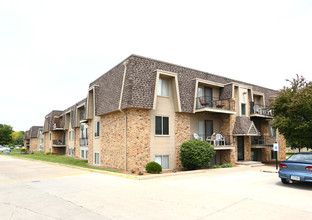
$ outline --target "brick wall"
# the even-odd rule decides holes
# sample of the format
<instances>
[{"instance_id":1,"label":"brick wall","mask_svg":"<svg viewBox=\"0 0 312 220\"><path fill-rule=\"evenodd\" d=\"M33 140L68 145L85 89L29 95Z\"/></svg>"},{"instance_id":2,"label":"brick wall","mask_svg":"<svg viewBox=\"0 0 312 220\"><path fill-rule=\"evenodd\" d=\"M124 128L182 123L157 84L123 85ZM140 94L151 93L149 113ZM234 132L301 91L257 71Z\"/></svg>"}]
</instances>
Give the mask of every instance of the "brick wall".
<instances>
[{"instance_id":1,"label":"brick wall","mask_svg":"<svg viewBox=\"0 0 312 220\"><path fill-rule=\"evenodd\" d=\"M80 158L80 133L81 131L79 126L78 128L73 129L75 130L75 141L74 145L75 149L75 153L74 157L76 158Z\"/></svg>"},{"instance_id":2,"label":"brick wall","mask_svg":"<svg viewBox=\"0 0 312 220\"><path fill-rule=\"evenodd\" d=\"M149 112L149 110L141 109L128 109L127 112L127 170L145 170L146 163L150 162L150 138L151 132L150 130L151 126L151 122Z\"/></svg>"},{"instance_id":3,"label":"brick wall","mask_svg":"<svg viewBox=\"0 0 312 220\"><path fill-rule=\"evenodd\" d=\"M182 166L180 159L180 148L183 142L188 141L190 138L191 131L190 130L190 114L188 113L175 113L175 162L175 167L177 168L181 168Z\"/></svg>"},{"instance_id":4,"label":"brick wall","mask_svg":"<svg viewBox=\"0 0 312 220\"><path fill-rule=\"evenodd\" d=\"M94 133L93 129L94 131L93 123L94 125L94 120L92 119L90 120L88 120L88 130L89 128L88 137L88 163L92 165L93 163L93 141Z\"/></svg>"},{"instance_id":5,"label":"brick wall","mask_svg":"<svg viewBox=\"0 0 312 220\"><path fill-rule=\"evenodd\" d=\"M38 138L31 138L30 141L30 146L29 150L32 151L38 151Z\"/></svg>"},{"instance_id":6,"label":"brick wall","mask_svg":"<svg viewBox=\"0 0 312 220\"><path fill-rule=\"evenodd\" d=\"M125 120L124 113L120 112L121 111L117 111L112 113L101 116L100 127L101 144L100 161L100 165L109 168L124 169L125 161ZM89 133L93 134L89 124L90 131Z\"/></svg>"}]
</instances>

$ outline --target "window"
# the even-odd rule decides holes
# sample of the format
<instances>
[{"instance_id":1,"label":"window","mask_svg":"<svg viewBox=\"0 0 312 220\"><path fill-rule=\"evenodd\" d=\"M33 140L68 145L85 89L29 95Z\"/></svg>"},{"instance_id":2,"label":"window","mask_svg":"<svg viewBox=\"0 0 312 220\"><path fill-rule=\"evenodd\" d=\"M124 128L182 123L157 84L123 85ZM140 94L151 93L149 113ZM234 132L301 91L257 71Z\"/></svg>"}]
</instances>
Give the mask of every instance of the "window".
<instances>
[{"instance_id":1,"label":"window","mask_svg":"<svg viewBox=\"0 0 312 220\"><path fill-rule=\"evenodd\" d=\"M95 123L95 137L99 137L100 135L100 122L98 121L96 122Z\"/></svg>"},{"instance_id":2,"label":"window","mask_svg":"<svg viewBox=\"0 0 312 220\"><path fill-rule=\"evenodd\" d=\"M41 136L43 131L41 129L40 131L39 129L39 133Z\"/></svg>"},{"instance_id":3,"label":"window","mask_svg":"<svg viewBox=\"0 0 312 220\"><path fill-rule=\"evenodd\" d=\"M51 140L51 132L49 135L49 140Z\"/></svg>"},{"instance_id":4,"label":"window","mask_svg":"<svg viewBox=\"0 0 312 220\"><path fill-rule=\"evenodd\" d=\"M155 134L158 135L169 135L169 117L157 116L155 118Z\"/></svg>"},{"instance_id":5,"label":"window","mask_svg":"<svg viewBox=\"0 0 312 220\"><path fill-rule=\"evenodd\" d=\"M100 157L99 153L94 153L94 164L96 165L100 165L100 164L99 157L100 159L99 155Z\"/></svg>"},{"instance_id":6,"label":"window","mask_svg":"<svg viewBox=\"0 0 312 220\"><path fill-rule=\"evenodd\" d=\"M243 103L241 105L241 115L245 116L246 114L246 105L247 104Z\"/></svg>"},{"instance_id":7,"label":"window","mask_svg":"<svg viewBox=\"0 0 312 220\"><path fill-rule=\"evenodd\" d=\"M276 159L277 153L277 151L271 150L271 159Z\"/></svg>"},{"instance_id":8,"label":"window","mask_svg":"<svg viewBox=\"0 0 312 220\"><path fill-rule=\"evenodd\" d=\"M85 158L88 159L88 150L86 150Z\"/></svg>"},{"instance_id":9,"label":"window","mask_svg":"<svg viewBox=\"0 0 312 220\"><path fill-rule=\"evenodd\" d=\"M72 134L72 140L75 140L75 131L73 129Z\"/></svg>"},{"instance_id":10,"label":"window","mask_svg":"<svg viewBox=\"0 0 312 220\"><path fill-rule=\"evenodd\" d=\"M164 96L168 97L169 95L169 79L161 78L159 78L158 85L157 95L160 96Z\"/></svg>"},{"instance_id":11,"label":"window","mask_svg":"<svg viewBox=\"0 0 312 220\"><path fill-rule=\"evenodd\" d=\"M274 129L270 124L270 136L272 137L276 137L276 129Z\"/></svg>"},{"instance_id":12,"label":"window","mask_svg":"<svg viewBox=\"0 0 312 220\"><path fill-rule=\"evenodd\" d=\"M86 157L84 155L84 150L81 150L81 158L82 158Z\"/></svg>"},{"instance_id":13,"label":"window","mask_svg":"<svg viewBox=\"0 0 312 220\"><path fill-rule=\"evenodd\" d=\"M169 169L169 155L156 155L155 158L155 162L156 162L162 166L162 169Z\"/></svg>"}]
</instances>

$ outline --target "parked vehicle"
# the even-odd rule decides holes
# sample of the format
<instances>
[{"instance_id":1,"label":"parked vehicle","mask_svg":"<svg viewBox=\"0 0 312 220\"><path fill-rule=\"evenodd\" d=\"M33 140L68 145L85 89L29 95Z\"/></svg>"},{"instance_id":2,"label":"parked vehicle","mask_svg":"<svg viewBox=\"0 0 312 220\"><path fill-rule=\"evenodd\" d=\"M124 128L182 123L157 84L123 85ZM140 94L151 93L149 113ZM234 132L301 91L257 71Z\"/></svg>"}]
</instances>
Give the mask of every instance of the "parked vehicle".
<instances>
[{"instance_id":1,"label":"parked vehicle","mask_svg":"<svg viewBox=\"0 0 312 220\"><path fill-rule=\"evenodd\" d=\"M10 149L14 149L14 146L10 146Z\"/></svg>"},{"instance_id":2,"label":"parked vehicle","mask_svg":"<svg viewBox=\"0 0 312 220\"><path fill-rule=\"evenodd\" d=\"M2 147L4 146L0 147L0 151L2 152L7 150L10 151L10 148L6 147Z\"/></svg>"},{"instance_id":3,"label":"parked vehicle","mask_svg":"<svg viewBox=\"0 0 312 220\"><path fill-rule=\"evenodd\" d=\"M18 146L14 149L20 149L20 147Z\"/></svg>"},{"instance_id":4,"label":"parked vehicle","mask_svg":"<svg viewBox=\"0 0 312 220\"><path fill-rule=\"evenodd\" d=\"M286 184L298 181L303 182L312 182L312 152L301 152L303 153L298 153L294 154L288 158L288 159L281 162L279 166L280 167L278 172L279 176L281 179L282 183Z\"/></svg>"}]
</instances>

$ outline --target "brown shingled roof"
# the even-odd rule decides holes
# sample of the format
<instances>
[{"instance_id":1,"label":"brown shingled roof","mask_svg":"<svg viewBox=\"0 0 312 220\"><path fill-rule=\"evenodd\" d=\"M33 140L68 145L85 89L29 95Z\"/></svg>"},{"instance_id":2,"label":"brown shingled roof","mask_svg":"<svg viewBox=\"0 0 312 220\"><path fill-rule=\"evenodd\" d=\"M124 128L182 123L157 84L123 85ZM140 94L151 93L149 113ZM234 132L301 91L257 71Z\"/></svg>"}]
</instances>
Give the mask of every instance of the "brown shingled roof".
<instances>
[{"instance_id":1,"label":"brown shingled roof","mask_svg":"<svg viewBox=\"0 0 312 220\"><path fill-rule=\"evenodd\" d=\"M32 126L29 130L30 134L30 138L37 138L39 134L39 129L43 129L43 126Z\"/></svg>"},{"instance_id":2,"label":"brown shingled roof","mask_svg":"<svg viewBox=\"0 0 312 220\"><path fill-rule=\"evenodd\" d=\"M232 134L238 136L245 136L243 135L252 136L259 136L260 134L253 122L248 117L242 116L237 116L235 122Z\"/></svg>"},{"instance_id":3,"label":"brown shingled roof","mask_svg":"<svg viewBox=\"0 0 312 220\"><path fill-rule=\"evenodd\" d=\"M208 73L164 62L135 55L132 55L126 59L128 62L122 100L121 109L134 107L141 108L152 109L155 89L156 75L156 70L162 70L177 73L178 83L180 95L181 111L184 112L192 113L193 109L196 83L194 79L197 78L211 81L223 84L225 85L220 95L223 99L230 98L232 95L232 87L224 84L234 83L243 83L250 86L255 91L264 93L266 105L268 105L269 97L276 93L276 91L247 83ZM124 72L125 68L123 64L125 60L90 84L90 88L95 85L95 114L99 115L118 110Z\"/></svg>"}]
</instances>

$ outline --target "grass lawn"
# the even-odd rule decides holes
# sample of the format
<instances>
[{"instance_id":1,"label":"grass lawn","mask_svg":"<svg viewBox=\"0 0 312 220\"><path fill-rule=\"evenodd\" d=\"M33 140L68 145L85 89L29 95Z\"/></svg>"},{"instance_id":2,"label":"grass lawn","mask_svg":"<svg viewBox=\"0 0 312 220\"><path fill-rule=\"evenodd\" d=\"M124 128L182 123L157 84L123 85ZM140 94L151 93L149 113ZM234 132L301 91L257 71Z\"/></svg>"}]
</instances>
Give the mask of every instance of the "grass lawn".
<instances>
[{"instance_id":1,"label":"grass lawn","mask_svg":"<svg viewBox=\"0 0 312 220\"><path fill-rule=\"evenodd\" d=\"M102 168L94 167L88 165L86 160L82 160L69 157L62 155L47 155L42 152L38 151L33 154L21 154L21 150L14 150L16 149L12 150L9 156L11 156L23 158L27 158L31 159L44 161L54 163L62 164L80 167L84 168L100 170L114 172L121 173L122 171L110 169L106 169Z\"/></svg>"}]
</instances>

